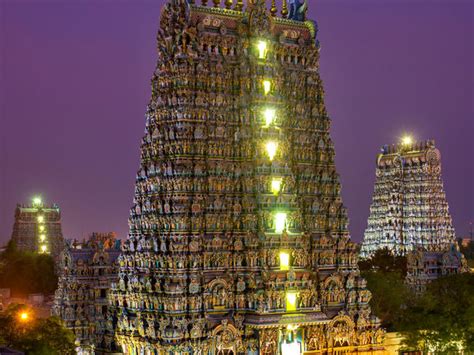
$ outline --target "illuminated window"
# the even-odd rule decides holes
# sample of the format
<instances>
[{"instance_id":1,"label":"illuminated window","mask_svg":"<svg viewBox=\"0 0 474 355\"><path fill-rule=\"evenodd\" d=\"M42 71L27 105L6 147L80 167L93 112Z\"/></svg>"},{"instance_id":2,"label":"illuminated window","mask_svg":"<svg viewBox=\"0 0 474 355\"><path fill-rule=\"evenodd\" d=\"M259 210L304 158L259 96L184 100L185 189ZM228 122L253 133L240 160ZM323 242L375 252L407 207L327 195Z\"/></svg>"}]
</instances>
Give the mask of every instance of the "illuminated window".
<instances>
[{"instance_id":1,"label":"illuminated window","mask_svg":"<svg viewBox=\"0 0 474 355\"><path fill-rule=\"evenodd\" d=\"M276 213L275 218L275 232L278 233L282 233L286 228L286 222L287 214L285 213Z\"/></svg>"},{"instance_id":2,"label":"illuminated window","mask_svg":"<svg viewBox=\"0 0 474 355\"><path fill-rule=\"evenodd\" d=\"M259 59L264 59L266 58L267 50L267 45L266 41L259 41L257 45Z\"/></svg>"},{"instance_id":3,"label":"illuminated window","mask_svg":"<svg viewBox=\"0 0 474 355\"><path fill-rule=\"evenodd\" d=\"M267 127L274 123L276 112L274 109L267 109L264 111L265 123Z\"/></svg>"},{"instance_id":4,"label":"illuminated window","mask_svg":"<svg viewBox=\"0 0 474 355\"><path fill-rule=\"evenodd\" d=\"M263 86L264 94L267 95L270 93L271 89L271 81L269 80L264 80L263 82Z\"/></svg>"},{"instance_id":5,"label":"illuminated window","mask_svg":"<svg viewBox=\"0 0 474 355\"><path fill-rule=\"evenodd\" d=\"M271 190L274 195L278 195L281 190L282 180L283 179L278 179L274 178L276 179L272 179L271 186Z\"/></svg>"},{"instance_id":6,"label":"illuminated window","mask_svg":"<svg viewBox=\"0 0 474 355\"><path fill-rule=\"evenodd\" d=\"M297 305L297 293L295 292L287 292L286 295L286 311L296 311Z\"/></svg>"},{"instance_id":7,"label":"illuminated window","mask_svg":"<svg viewBox=\"0 0 474 355\"><path fill-rule=\"evenodd\" d=\"M46 240L46 235L45 234L41 234L40 237L40 241L43 242Z\"/></svg>"},{"instance_id":8,"label":"illuminated window","mask_svg":"<svg viewBox=\"0 0 474 355\"><path fill-rule=\"evenodd\" d=\"M280 252L280 270L284 271L285 270L289 270L290 262L290 255L286 252Z\"/></svg>"},{"instance_id":9,"label":"illuminated window","mask_svg":"<svg viewBox=\"0 0 474 355\"><path fill-rule=\"evenodd\" d=\"M273 160L275 156L277 151L278 145L276 142L270 141L271 142L267 142L265 147L266 147L267 154L271 162Z\"/></svg>"},{"instance_id":10,"label":"illuminated window","mask_svg":"<svg viewBox=\"0 0 474 355\"><path fill-rule=\"evenodd\" d=\"M45 230L45 226L44 225L40 225L39 227L39 231L42 232Z\"/></svg>"},{"instance_id":11,"label":"illuminated window","mask_svg":"<svg viewBox=\"0 0 474 355\"><path fill-rule=\"evenodd\" d=\"M40 223L43 223L44 221L44 216L40 215L37 217L37 221Z\"/></svg>"},{"instance_id":12,"label":"illuminated window","mask_svg":"<svg viewBox=\"0 0 474 355\"><path fill-rule=\"evenodd\" d=\"M37 207L42 205L42 199L39 197L34 197L33 200L33 206Z\"/></svg>"},{"instance_id":13,"label":"illuminated window","mask_svg":"<svg viewBox=\"0 0 474 355\"><path fill-rule=\"evenodd\" d=\"M47 246L45 245L41 245L40 249L42 253L45 253L47 250Z\"/></svg>"}]
</instances>

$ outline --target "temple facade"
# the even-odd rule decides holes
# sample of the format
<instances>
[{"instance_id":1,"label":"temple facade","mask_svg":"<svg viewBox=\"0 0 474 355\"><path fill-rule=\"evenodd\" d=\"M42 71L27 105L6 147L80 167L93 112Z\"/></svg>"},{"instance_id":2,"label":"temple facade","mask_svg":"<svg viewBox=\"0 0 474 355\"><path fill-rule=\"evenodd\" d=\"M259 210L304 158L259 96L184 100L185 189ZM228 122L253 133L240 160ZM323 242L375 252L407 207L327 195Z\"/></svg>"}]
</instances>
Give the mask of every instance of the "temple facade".
<instances>
[{"instance_id":1,"label":"temple facade","mask_svg":"<svg viewBox=\"0 0 474 355\"><path fill-rule=\"evenodd\" d=\"M55 260L58 260L64 244L61 225L61 213L58 205L54 204L50 206L46 206L40 198L34 198L31 204L27 205L17 205L15 212L15 219L11 239L15 244L18 250L52 255Z\"/></svg>"},{"instance_id":2,"label":"temple facade","mask_svg":"<svg viewBox=\"0 0 474 355\"><path fill-rule=\"evenodd\" d=\"M347 212L341 200L339 179L334 162L334 147L330 137L330 121L324 105L324 92L319 72L319 47L316 24L305 19L306 1L284 1L280 17L274 1L268 10L264 0L242 1L212 1L212 7L205 1L168 0L163 9L158 34L158 61L152 80L152 96L146 112L145 134L141 142L141 161L136 178L134 204L130 211L128 239L123 243L118 281L114 283L110 294L111 318L109 323L119 349L126 354L203 354L225 355L248 354L325 354L329 352L375 354L381 351L384 333L369 306L371 295L359 274L356 247L349 237Z\"/></svg>"},{"instance_id":3,"label":"temple facade","mask_svg":"<svg viewBox=\"0 0 474 355\"><path fill-rule=\"evenodd\" d=\"M398 255L405 255L411 251L424 250L431 252L449 251L455 242L455 234L443 186L441 174L441 157L440 152L435 146L434 141L414 142L408 139L398 145L384 146L377 159L375 188L366 230L360 254L364 258L370 257L377 249L387 248Z\"/></svg>"},{"instance_id":4,"label":"temple facade","mask_svg":"<svg viewBox=\"0 0 474 355\"><path fill-rule=\"evenodd\" d=\"M428 251L421 249L415 250L407 254L407 271L406 282L415 292L419 293L424 291L428 283L440 277L447 276L464 272L468 272L467 262L464 256L454 244L450 250L442 251Z\"/></svg>"},{"instance_id":5,"label":"temple facade","mask_svg":"<svg viewBox=\"0 0 474 355\"><path fill-rule=\"evenodd\" d=\"M97 349L103 349L110 346L105 343L106 323L108 319L108 294L112 283L118 281L118 268L117 259L120 253L120 240L115 239L115 233L93 233L88 240L82 242L72 241L67 242L61 255L58 279L58 287L55 293L54 305L52 310L52 314L62 318L66 327L71 329L76 336L78 354L89 355L97 353Z\"/></svg>"}]
</instances>

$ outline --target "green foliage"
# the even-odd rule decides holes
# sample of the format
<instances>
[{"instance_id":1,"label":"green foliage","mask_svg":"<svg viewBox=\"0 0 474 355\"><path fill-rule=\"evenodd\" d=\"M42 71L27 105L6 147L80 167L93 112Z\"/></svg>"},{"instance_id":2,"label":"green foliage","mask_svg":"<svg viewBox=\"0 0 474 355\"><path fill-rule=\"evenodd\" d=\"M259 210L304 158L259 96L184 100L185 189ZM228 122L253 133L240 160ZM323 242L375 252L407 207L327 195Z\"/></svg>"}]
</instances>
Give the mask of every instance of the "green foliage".
<instances>
[{"instance_id":1,"label":"green foliage","mask_svg":"<svg viewBox=\"0 0 474 355\"><path fill-rule=\"evenodd\" d=\"M390 272L399 273L403 277L405 277L407 273L407 261L405 256L395 256L389 249L385 248L376 251L373 256L369 259L362 260L358 263L360 271L373 271L373 270L387 273Z\"/></svg>"},{"instance_id":2,"label":"green foliage","mask_svg":"<svg viewBox=\"0 0 474 355\"><path fill-rule=\"evenodd\" d=\"M13 296L25 296L31 293L38 293L49 294L53 293L57 285L57 276L55 272L54 260L49 255L18 251L15 246L14 243L10 242L5 252L0 255L0 288L10 288Z\"/></svg>"},{"instance_id":3,"label":"green foliage","mask_svg":"<svg viewBox=\"0 0 474 355\"><path fill-rule=\"evenodd\" d=\"M463 246L462 244L462 240L458 240L458 242L460 249L461 253L462 253L471 265L474 260L474 241L471 241L467 246Z\"/></svg>"},{"instance_id":4,"label":"green foliage","mask_svg":"<svg viewBox=\"0 0 474 355\"><path fill-rule=\"evenodd\" d=\"M0 344L9 347L23 351L28 355L70 355L75 354L75 337L73 332L63 327L61 320L55 317L51 317L46 319L35 319L33 314L29 321L22 322L19 318L18 314L27 308L21 305L12 305L4 313L0 313Z\"/></svg>"},{"instance_id":5,"label":"green foliage","mask_svg":"<svg viewBox=\"0 0 474 355\"><path fill-rule=\"evenodd\" d=\"M426 291L418 297L410 299L403 311L396 326L405 337L405 346L431 352L437 354L457 353L458 346L462 346L468 352L474 351L474 274L464 274L452 275L438 279L429 284Z\"/></svg>"},{"instance_id":6,"label":"green foliage","mask_svg":"<svg viewBox=\"0 0 474 355\"><path fill-rule=\"evenodd\" d=\"M371 270L373 271L368 271L362 272L362 276L367 280L367 288L372 292L372 298L370 302L373 314L380 318L382 323L382 326L389 331L395 331L395 324L398 323L402 308L403 308L407 301L412 296L404 282L404 277L398 272L388 272Z\"/></svg>"}]
</instances>

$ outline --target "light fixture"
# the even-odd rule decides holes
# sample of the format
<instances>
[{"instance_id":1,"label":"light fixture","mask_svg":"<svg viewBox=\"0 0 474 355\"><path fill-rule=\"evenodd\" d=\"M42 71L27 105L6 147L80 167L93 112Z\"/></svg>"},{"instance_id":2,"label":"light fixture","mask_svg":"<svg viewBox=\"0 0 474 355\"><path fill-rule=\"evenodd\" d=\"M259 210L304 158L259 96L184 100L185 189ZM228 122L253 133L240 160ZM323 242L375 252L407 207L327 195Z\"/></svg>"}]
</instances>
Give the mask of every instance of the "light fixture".
<instances>
[{"instance_id":1,"label":"light fixture","mask_svg":"<svg viewBox=\"0 0 474 355\"><path fill-rule=\"evenodd\" d=\"M261 40L263 41L259 41L257 45L259 55L259 59L265 59L266 57L267 48L267 44L266 41Z\"/></svg>"},{"instance_id":2,"label":"light fixture","mask_svg":"<svg viewBox=\"0 0 474 355\"><path fill-rule=\"evenodd\" d=\"M267 154L271 162L273 160L276 154L277 148L278 148L278 144L275 142L271 141L266 143L266 148Z\"/></svg>"},{"instance_id":3,"label":"light fixture","mask_svg":"<svg viewBox=\"0 0 474 355\"><path fill-rule=\"evenodd\" d=\"M279 212L275 214L275 232L278 233L278 234L283 232L286 228L286 221L287 215L288 214Z\"/></svg>"},{"instance_id":4,"label":"light fixture","mask_svg":"<svg viewBox=\"0 0 474 355\"><path fill-rule=\"evenodd\" d=\"M40 232L43 232L45 230L45 226L44 225L40 225L39 228Z\"/></svg>"},{"instance_id":5,"label":"light fixture","mask_svg":"<svg viewBox=\"0 0 474 355\"><path fill-rule=\"evenodd\" d=\"M264 115L265 119L265 123L267 127L271 125L274 122L276 113L275 109L267 108L266 110L265 108Z\"/></svg>"},{"instance_id":6,"label":"light fixture","mask_svg":"<svg viewBox=\"0 0 474 355\"><path fill-rule=\"evenodd\" d=\"M289 270L290 260L290 255L286 252L281 251L279 257L280 255L280 270L285 271L285 270Z\"/></svg>"},{"instance_id":7,"label":"light fixture","mask_svg":"<svg viewBox=\"0 0 474 355\"><path fill-rule=\"evenodd\" d=\"M297 293L295 292L287 292L286 295L286 311L296 311L297 295Z\"/></svg>"},{"instance_id":8,"label":"light fixture","mask_svg":"<svg viewBox=\"0 0 474 355\"><path fill-rule=\"evenodd\" d=\"M19 316L20 321L25 322L29 320L29 313L25 311L21 312L20 311L18 318Z\"/></svg>"},{"instance_id":9,"label":"light fixture","mask_svg":"<svg viewBox=\"0 0 474 355\"><path fill-rule=\"evenodd\" d=\"M411 136L407 135L402 138L402 144L405 146L409 146L413 144L413 138Z\"/></svg>"},{"instance_id":10,"label":"light fixture","mask_svg":"<svg viewBox=\"0 0 474 355\"><path fill-rule=\"evenodd\" d=\"M281 190L282 180L281 178L273 178L271 184L271 190L274 195L278 195Z\"/></svg>"},{"instance_id":11,"label":"light fixture","mask_svg":"<svg viewBox=\"0 0 474 355\"><path fill-rule=\"evenodd\" d=\"M46 235L45 234L41 234L40 237L40 241L43 242L45 241L46 237Z\"/></svg>"},{"instance_id":12,"label":"light fixture","mask_svg":"<svg viewBox=\"0 0 474 355\"><path fill-rule=\"evenodd\" d=\"M42 205L42 199L39 197L34 197L33 200L33 206L37 207Z\"/></svg>"},{"instance_id":13,"label":"light fixture","mask_svg":"<svg viewBox=\"0 0 474 355\"><path fill-rule=\"evenodd\" d=\"M271 81L269 80L264 80L263 83L264 94L267 95L270 93L271 89Z\"/></svg>"},{"instance_id":14,"label":"light fixture","mask_svg":"<svg viewBox=\"0 0 474 355\"><path fill-rule=\"evenodd\" d=\"M47 249L46 245L41 245L41 252L44 253L45 253Z\"/></svg>"},{"instance_id":15,"label":"light fixture","mask_svg":"<svg viewBox=\"0 0 474 355\"><path fill-rule=\"evenodd\" d=\"M44 221L44 216L43 215L39 215L37 218L37 220L39 223L43 223Z\"/></svg>"}]
</instances>

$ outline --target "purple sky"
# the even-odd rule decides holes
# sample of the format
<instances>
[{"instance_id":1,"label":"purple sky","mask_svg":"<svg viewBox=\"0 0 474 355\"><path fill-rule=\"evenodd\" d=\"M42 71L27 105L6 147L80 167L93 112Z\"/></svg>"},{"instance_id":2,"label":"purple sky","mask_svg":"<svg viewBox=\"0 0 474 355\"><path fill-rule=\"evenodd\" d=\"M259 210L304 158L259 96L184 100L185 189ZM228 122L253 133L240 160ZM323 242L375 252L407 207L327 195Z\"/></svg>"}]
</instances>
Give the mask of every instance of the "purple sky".
<instances>
[{"instance_id":1,"label":"purple sky","mask_svg":"<svg viewBox=\"0 0 474 355\"><path fill-rule=\"evenodd\" d=\"M80 237L94 231L117 231L122 238L126 235L128 212L132 202L134 178L139 162L139 142L144 129L144 112L150 93L149 84L156 60L155 39L162 0L91 1L0 0L0 242L9 239L16 202L28 202L31 196L39 193L49 202L57 202L63 211L63 230L66 237ZM349 209L351 234L356 241L361 240L366 223L374 182L375 157L382 144L396 142L405 131L420 139L434 138L442 153L445 188L458 234L466 234L474 217L473 164L474 160L473 57L474 30L472 1L402 0L310 0L310 17L318 20L322 47L321 72L325 85L328 110L333 121L332 134L336 148L338 170L341 175L344 201Z\"/></svg>"}]
</instances>

